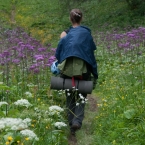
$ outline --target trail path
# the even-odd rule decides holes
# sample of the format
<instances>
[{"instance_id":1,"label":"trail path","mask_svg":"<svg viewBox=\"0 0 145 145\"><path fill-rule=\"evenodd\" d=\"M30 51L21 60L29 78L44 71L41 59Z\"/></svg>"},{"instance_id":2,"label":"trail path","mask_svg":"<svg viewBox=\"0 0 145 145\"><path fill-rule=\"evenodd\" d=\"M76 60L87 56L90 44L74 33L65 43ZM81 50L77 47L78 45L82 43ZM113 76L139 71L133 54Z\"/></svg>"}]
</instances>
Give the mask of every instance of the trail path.
<instances>
[{"instance_id":1,"label":"trail path","mask_svg":"<svg viewBox=\"0 0 145 145\"><path fill-rule=\"evenodd\" d=\"M88 95L88 104L86 105L85 112L85 117L83 121L83 125L81 129L81 130L78 131L76 135L76 137L72 136L69 136L68 141L69 139L69 145L92 145L93 136L92 132L93 134L93 122L95 117L97 113L97 97L93 95Z\"/></svg>"}]
</instances>

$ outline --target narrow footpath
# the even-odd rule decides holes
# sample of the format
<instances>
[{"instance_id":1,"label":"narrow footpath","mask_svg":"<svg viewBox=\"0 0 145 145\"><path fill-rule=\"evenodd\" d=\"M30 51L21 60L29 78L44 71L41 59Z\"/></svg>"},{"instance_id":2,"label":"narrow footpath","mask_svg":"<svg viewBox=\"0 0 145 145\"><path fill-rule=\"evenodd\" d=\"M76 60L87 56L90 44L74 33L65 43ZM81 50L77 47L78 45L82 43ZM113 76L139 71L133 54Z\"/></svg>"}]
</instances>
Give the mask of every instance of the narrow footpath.
<instances>
[{"instance_id":1,"label":"narrow footpath","mask_svg":"<svg viewBox=\"0 0 145 145\"><path fill-rule=\"evenodd\" d=\"M72 136L69 136L68 141L69 139L69 145L94 145L92 144L93 138L93 126L94 120L97 114L97 98L96 96L92 94L93 95L88 95L88 102L85 109L85 117L83 121L83 125L81 129L82 130L80 130L76 133L76 137Z\"/></svg>"}]
</instances>

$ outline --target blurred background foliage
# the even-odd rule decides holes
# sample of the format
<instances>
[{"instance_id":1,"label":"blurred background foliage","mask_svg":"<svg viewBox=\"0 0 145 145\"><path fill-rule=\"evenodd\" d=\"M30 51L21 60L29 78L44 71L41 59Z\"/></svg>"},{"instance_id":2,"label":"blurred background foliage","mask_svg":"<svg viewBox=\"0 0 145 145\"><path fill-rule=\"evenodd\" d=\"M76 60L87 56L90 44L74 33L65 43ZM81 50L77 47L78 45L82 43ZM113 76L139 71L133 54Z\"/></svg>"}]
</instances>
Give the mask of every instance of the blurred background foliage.
<instances>
[{"instance_id":1,"label":"blurred background foliage","mask_svg":"<svg viewBox=\"0 0 145 145\"><path fill-rule=\"evenodd\" d=\"M60 33L65 29L66 29L71 25L69 21L69 14L70 10L74 8L78 8L82 10L83 14L84 14L83 25L86 25L91 28L94 33L96 29L97 30L101 30L105 25L105 28L110 29L116 27L124 27L128 26L135 27L145 25L145 2L141 0L85 0L46 0L0 0L0 13L1 21L0 19L1 24L4 23L6 28L11 28L17 26L23 27L29 34L38 39L45 45L51 42L55 48L58 41Z\"/></svg>"}]
</instances>

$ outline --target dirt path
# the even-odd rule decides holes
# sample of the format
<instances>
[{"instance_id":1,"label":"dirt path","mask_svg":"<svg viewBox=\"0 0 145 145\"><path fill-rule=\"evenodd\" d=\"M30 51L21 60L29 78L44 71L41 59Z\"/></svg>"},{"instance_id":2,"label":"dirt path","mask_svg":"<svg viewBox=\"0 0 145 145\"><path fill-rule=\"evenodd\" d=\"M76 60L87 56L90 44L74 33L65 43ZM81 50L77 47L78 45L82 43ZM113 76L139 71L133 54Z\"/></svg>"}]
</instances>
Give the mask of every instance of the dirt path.
<instances>
[{"instance_id":1,"label":"dirt path","mask_svg":"<svg viewBox=\"0 0 145 145\"><path fill-rule=\"evenodd\" d=\"M86 105L85 112L85 117L83 121L83 125L80 131L77 132L76 137L72 136L69 136L68 141L69 139L69 145L91 145L92 137L93 128L92 124L95 117L97 113L97 97L93 95L88 95L88 104Z\"/></svg>"}]
</instances>

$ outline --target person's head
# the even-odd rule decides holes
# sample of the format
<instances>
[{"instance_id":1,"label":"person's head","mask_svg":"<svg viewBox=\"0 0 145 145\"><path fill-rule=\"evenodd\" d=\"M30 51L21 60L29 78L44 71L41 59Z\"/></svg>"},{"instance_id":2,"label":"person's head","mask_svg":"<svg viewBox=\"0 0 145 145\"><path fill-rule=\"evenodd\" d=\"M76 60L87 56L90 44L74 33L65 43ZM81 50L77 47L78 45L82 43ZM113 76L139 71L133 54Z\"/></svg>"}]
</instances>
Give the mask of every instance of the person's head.
<instances>
[{"instance_id":1,"label":"person's head","mask_svg":"<svg viewBox=\"0 0 145 145\"><path fill-rule=\"evenodd\" d=\"M81 20L82 20L82 16L83 16L81 11L78 9L72 9L70 13L70 19L73 25L74 24L80 24Z\"/></svg>"}]
</instances>

